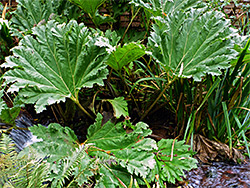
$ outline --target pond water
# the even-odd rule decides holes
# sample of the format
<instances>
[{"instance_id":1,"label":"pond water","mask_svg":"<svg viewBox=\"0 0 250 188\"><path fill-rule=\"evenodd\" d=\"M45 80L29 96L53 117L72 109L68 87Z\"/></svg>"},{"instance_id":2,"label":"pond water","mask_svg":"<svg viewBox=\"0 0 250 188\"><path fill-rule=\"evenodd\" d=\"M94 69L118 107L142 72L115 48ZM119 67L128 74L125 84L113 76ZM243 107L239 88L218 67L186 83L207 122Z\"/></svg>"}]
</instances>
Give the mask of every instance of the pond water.
<instances>
[{"instance_id":1,"label":"pond water","mask_svg":"<svg viewBox=\"0 0 250 188\"><path fill-rule=\"evenodd\" d=\"M186 173L187 176L185 180L185 183L189 183L187 184L189 185L185 187L204 188L250 188L250 162L243 164L228 163L222 162L214 162L210 164L199 164L197 169L193 169L192 171Z\"/></svg>"}]
</instances>

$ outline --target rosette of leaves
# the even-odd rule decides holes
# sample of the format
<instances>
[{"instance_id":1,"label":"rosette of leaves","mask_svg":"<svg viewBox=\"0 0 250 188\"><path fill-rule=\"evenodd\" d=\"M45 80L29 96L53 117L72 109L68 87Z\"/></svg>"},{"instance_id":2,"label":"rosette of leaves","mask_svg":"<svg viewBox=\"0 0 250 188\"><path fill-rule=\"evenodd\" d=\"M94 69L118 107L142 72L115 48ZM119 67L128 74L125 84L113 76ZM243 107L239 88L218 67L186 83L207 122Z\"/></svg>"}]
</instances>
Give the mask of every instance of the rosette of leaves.
<instances>
[{"instance_id":1,"label":"rosette of leaves","mask_svg":"<svg viewBox=\"0 0 250 188\"><path fill-rule=\"evenodd\" d=\"M196 81L200 81L205 74L217 75L221 75L221 70L230 67L229 61L237 57L237 52L233 49L235 44L234 38L238 36L236 30L230 27L230 21L225 19L223 14L217 11L209 12L205 12L201 9L192 9L187 12L178 11L166 16L160 17L159 16L155 18L156 22L153 26L153 31L149 39L148 46L152 51L153 57L164 67L164 71L172 78L177 76L188 78L192 77Z\"/></svg>"},{"instance_id":2,"label":"rosette of leaves","mask_svg":"<svg viewBox=\"0 0 250 188\"><path fill-rule=\"evenodd\" d=\"M4 73L5 84L15 83L10 86L9 92L19 91L20 96L25 99L23 102L31 104L35 104L35 108L38 113L44 110L46 105L48 105L63 101L67 98L71 99L84 111L90 116L86 110L79 104L78 93L81 88L86 87L91 88L94 84L103 85L103 80L108 73L108 71L104 62L107 54L104 48L95 45L96 40L101 34L92 30L87 29L83 24L78 25L76 21L71 21L67 24L60 24L54 21L50 21L45 25L43 25L33 28L33 35L27 35L20 42L18 46L12 49L13 55L6 58L6 62L1 66L3 67L14 68Z\"/></svg>"}]
</instances>

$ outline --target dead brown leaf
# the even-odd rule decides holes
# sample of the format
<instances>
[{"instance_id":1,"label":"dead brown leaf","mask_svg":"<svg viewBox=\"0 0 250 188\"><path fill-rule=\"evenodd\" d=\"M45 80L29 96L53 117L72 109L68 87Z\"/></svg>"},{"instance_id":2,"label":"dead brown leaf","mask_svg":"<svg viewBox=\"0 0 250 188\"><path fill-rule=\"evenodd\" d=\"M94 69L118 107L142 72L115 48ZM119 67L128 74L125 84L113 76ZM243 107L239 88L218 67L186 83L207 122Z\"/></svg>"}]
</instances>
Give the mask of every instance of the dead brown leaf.
<instances>
[{"instance_id":1,"label":"dead brown leaf","mask_svg":"<svg viewBox=\"0 0 250 188\"><path fill-rule=\"evenodd\" d=\"M233 148L232 149L231 153L229 147L229 146L223 143L221 143L214 141L208 139L203 136L197 134L195 135L194 136L194 148L193 148L197 153L197 158L201 160L204 163L208 163L214 161L226 161L224 160L233 161L237 163L240 159L240 161L244 161L244 157L237 149Z\"/></svg>"}]
</instances>

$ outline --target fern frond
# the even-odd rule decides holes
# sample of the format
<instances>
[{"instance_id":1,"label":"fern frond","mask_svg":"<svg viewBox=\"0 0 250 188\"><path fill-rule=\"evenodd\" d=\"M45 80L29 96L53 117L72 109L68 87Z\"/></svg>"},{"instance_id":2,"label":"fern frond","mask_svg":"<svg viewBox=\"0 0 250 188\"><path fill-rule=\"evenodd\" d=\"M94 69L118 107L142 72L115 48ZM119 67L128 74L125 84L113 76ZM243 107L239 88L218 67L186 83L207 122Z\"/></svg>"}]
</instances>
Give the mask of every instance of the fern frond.
<instances>
[{"instance_id":1,"label":"fern frond","mask_svg":"<svg viewBox=\"0 0 250 188\"><path fill-rule=\"evenodd\" d=\"M8 177L16 173L16 169L15 167L17 162L16 159L17 153L15 150L15 145L9 136L5 134L2 134L0 140L0 187L2 183L3 184L6 184L4 183L8 182Z\"/></svg>"},{"instance_id":2,"label":"fern frond","mask_svg":"<svg viewBox=\"0 0 250 188\"><path fill-rule=\"evenodd\" d=\"M72 155L65 158L61 160L60 161L59 171L57 173L55 178L53 181L52 185L56 185L56 187L63 187L64 184L65 186L65 182L66 178L68 180L72 177L73 173L75 175L79 174L76 172L79 172L81 169L81 165L82 159L84 159L89 158L89 157L85 151L84 147L82 146L78 147L80 148L76 148L76 149L72 154Z\"/></svg>"},{"instance_id":3,"label":"fern frond","mask_svg":"<svg viewBox=\"0 0 250 188\"><path fill-rule=\"evenodd\" d=\"M0 153L3 154L8 154L12 153L12 154L16 153L15 150L15 145L14 143L8 135L4 134L2 134L0 141Z\"/></svg>"},{"instance_id":4,"label":"fern frond","mask_svg":"<svg viewBox=\"0 0 250 188\"><path fill-rule=\"evenodd\" d=\"M14 174L16 175L12 177L12 180L17 187L33 188L37 187L41 188L46 187L48 186L43 182L47 182L49 173L49 167L48 163L44 162L40 160L35 159L27 162L24 166L20 168L17 174Z\"/></svg>"}]
</instances>

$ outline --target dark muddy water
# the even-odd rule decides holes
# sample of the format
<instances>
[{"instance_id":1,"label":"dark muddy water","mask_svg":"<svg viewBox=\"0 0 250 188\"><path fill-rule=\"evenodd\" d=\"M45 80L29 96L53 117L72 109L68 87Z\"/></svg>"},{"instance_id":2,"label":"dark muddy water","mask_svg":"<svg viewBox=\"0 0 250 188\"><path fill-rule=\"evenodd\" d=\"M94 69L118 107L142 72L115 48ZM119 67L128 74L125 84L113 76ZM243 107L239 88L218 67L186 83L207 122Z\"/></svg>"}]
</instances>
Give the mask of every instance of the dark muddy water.
<instances>
[{"instance_id":1,"label":"dark muddy water","mask_svg":"<svg viewBox=\"0 0 250 188\"><path fill-rule=\"evenodd\" d=\"M250 188L250 162L249 162L245 164L230 164L222 162L215 162L213 163L208 165L204 164L198 166L198 168L186 173L187 177L186 177L185 181L189 185L185 187L204 188Z\"/></svg>"}]
</instances>

